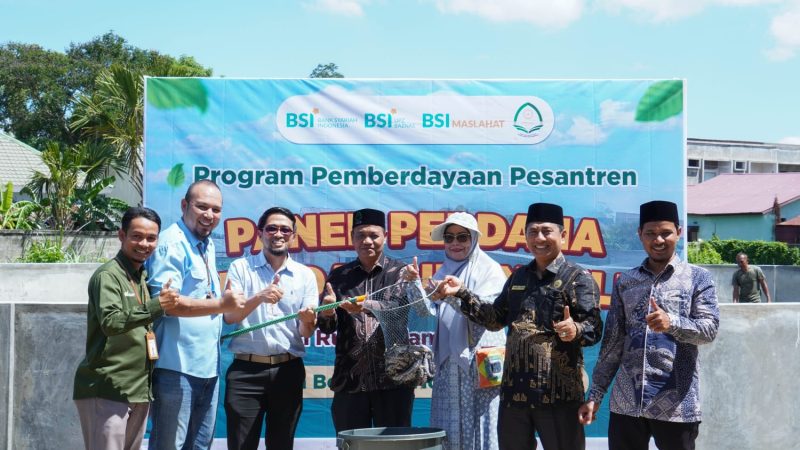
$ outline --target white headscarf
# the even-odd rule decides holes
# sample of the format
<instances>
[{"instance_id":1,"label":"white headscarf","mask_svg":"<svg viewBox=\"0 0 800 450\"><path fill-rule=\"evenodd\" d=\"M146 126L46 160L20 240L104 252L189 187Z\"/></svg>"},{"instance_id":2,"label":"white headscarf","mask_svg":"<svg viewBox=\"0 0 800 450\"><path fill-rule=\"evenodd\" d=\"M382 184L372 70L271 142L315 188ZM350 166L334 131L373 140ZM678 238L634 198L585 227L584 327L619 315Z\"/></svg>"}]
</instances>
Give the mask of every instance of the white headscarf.
<instances>
[{"instance_id":1,"label":"white headscarf","mask_svg":"<svg viewBox=\"0 0 800 450\"><path fill-rule=\"evenodd\" d=\"M476 219L467 212L458 212L449 216L446 221L432 230L431 237L433 241L442 241L445 230L451 225L458 225L468 230L472 238L470 252L465 260L457 261L449 258L445 253L445 262L434 275L434 279L441 279L448 275L457 276L467 289L484 302L491 302L499 295L506 280L506 277L500 265L479 248L478 242L481 235ZM473 351L478 346L505 345L505 331L486 332L485 328L470 322L462 314L447 303L439 303L437 309L438 323L434 346L436 363L438 367L450 357L458 358L458 364L465 370L469 369Z\"/></svg>"}]
</instances>

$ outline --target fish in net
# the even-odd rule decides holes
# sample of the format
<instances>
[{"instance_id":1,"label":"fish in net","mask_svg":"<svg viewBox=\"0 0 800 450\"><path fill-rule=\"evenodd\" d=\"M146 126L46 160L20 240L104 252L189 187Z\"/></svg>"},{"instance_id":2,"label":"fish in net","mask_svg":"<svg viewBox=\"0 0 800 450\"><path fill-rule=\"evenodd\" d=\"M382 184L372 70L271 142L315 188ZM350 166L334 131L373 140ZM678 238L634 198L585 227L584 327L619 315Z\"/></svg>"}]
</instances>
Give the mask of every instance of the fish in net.
<instances>
[{"instance_id":1,"label":"fish in net","mask_svg":"<svg viewBox=\"0 0 800 450\"><path fill-rule=\"evenodd\" d=\"M368 295L363 305L378 321L385 343L385 362L387 376L395 382L409 386L419 386L432 379L435 372L433 353L426 343L431 342L426 336L432 337L435 330L436 320L431 308L431 303L420 281L408 282L403 281L392 285Z\"/></svg>"}]
</instances>

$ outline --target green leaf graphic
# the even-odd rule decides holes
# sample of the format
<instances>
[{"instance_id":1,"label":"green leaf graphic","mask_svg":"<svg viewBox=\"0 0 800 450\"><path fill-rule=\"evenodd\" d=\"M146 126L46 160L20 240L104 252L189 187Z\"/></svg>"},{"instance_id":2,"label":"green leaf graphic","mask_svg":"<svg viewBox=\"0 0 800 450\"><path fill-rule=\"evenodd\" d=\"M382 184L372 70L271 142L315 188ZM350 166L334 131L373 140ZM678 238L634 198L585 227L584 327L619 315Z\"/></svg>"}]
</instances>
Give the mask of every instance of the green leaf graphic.
<instances>
[{"instance_id":1,"label":"green leaf graphic","mask_svg":"<svg viewBox=\"0 0 800 450\"><path fill-rule=\"evenodd\" d=\"M167 177L167 181L168 185L174 189L179 187L183 184L185 180L185 176L183 168L183 163L179 163L174 166L170 171Z\"/></svg>"},{"instance_id":2,"label":"green leaf graphic","mask_svg":"<svg viewBox=\"0 0 800 450\"><path fill-rule=\"evenodd\" d=\"M639 102L636 113L636 121L644 122L653 121L662 121L681 113L683 109L683 82L680 80L658 81L649 87Z\"/></svg>"},{"instance_id":3,"label":"green leaf graphic","mask_svg":"<svg viewBox=\"0 0 800 450\"><path fill-rule=\"evenodd\" d=\"M208 94L206 89L201 80L192 78L173 78L169 79L161 78L147 79L147 102L158 109L172 109L196 107L202 113L206 112L208 105Z\"/></svg>"}]
</instances>

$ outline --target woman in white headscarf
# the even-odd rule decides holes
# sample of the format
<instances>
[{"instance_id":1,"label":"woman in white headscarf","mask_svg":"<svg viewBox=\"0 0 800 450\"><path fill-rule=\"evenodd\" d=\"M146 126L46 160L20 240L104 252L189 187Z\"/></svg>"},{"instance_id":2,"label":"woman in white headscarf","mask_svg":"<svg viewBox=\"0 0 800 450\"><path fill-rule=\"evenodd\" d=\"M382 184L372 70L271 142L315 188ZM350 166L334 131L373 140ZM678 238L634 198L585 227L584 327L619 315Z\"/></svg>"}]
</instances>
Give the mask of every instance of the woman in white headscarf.
<instances>
[{"instance_id":1,"label":"woman in white headscarf","mask_svg":"<svg viewBox=\"0 0 800 450\"><path fill-rule=\"evenodd\" d=\"M456 303L447 303L457 299L451 298L441 302L434 303L438 320L434 343L436 374L433 384L430 425L446 430L446 448L452 450L478 450L497 449L497 417L499 409L499 386L479 389L476 350L482 347L503 347L507 338L504 330L493 332L469 321L460 311ZM475 218L468 213L458 212L449 216L446 221L433 229L431 235L432 241L444 241L445 261L433 278L439 281L449 274L458 277L468 289L483 301L491 303L500 294L507 277L500 266L478 247L478 240L481 235ZM414 264L406 267L407 278L418 278L418 269Z\"/></svg>"}]
</instances>

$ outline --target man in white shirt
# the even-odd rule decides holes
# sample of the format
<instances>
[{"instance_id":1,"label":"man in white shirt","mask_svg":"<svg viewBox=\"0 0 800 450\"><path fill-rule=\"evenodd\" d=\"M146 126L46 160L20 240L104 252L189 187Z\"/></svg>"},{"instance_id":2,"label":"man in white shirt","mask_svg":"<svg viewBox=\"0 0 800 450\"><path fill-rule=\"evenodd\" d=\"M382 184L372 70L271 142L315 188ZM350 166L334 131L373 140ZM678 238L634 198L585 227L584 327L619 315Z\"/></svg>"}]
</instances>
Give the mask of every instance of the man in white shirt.
<instances>
[{"instance_id":1,"label":"man in white shirt","mask_svg":"<svg viewBox=\"0 0 800 450\"><path fill-rule=\"evenodd\" d=\"M318 297L317 281L311 269L293 260L289 254L289 246L295 238L296 218L289 209L274 206L263 213L257 224L263 249L262 253L239 258L231 264L227 276L233 290L242 290L248 299L243 310L224 314L225 323L238 323L240 329L298 312L298 319L282 322L234 337L228 347L236 356L227 373L225 404L229 449L257 449L263 423L267 426L265 445L268 450L293 448L293 439L302 408L302 397L305 370L302 358L305 354L304 337L310 337L316 325L316 315L314 311Z\"/></svg>"}]
</instances>

